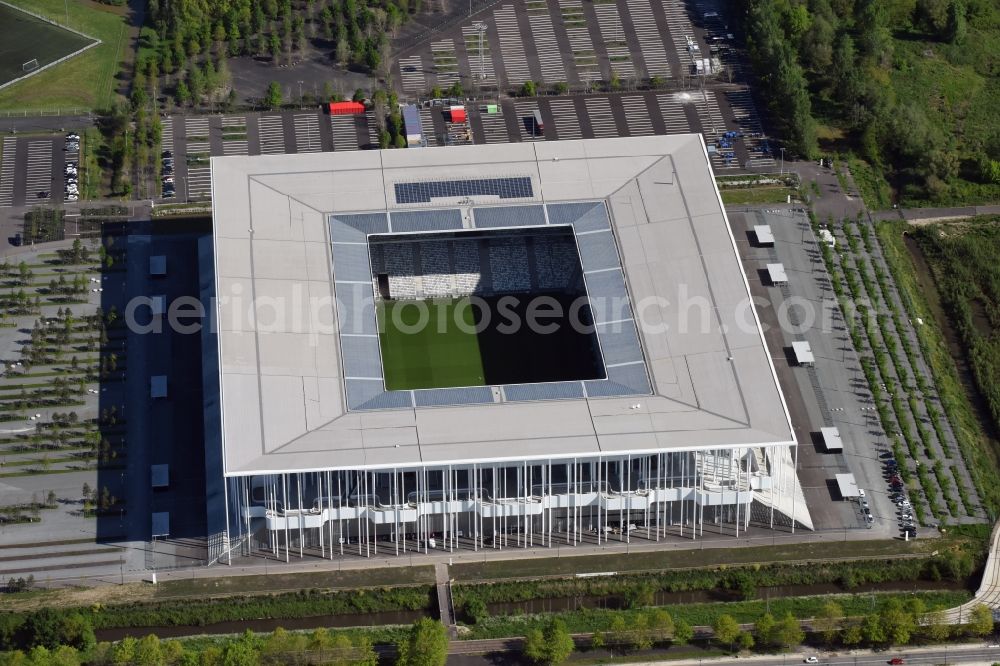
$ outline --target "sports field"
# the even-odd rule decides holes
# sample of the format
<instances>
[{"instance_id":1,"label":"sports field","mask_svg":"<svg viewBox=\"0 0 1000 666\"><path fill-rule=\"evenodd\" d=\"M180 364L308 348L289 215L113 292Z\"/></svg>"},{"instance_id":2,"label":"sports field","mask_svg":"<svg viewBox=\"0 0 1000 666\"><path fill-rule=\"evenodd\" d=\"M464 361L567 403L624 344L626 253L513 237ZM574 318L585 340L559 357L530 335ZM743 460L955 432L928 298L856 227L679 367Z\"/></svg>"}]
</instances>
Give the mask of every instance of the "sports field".
<instances>
[{"instance_id":1,"label":"sports field","mask_svg":"<svg viewBox=\"0 0 1000 666\"><path fill-rule=\"evenodd\" d=\"M480 299L490 314L486 321L480 307L469 307L469 299L381 302L377 309L384 377L388 390L399 390L544 382L599 378L605 376L594 333L574 330L567 321L549 320L560 324L557 331L545 334L531 330L528 326L511 327L501 326L511 318L499 316L496 304L500 297ZM523 323L528 305L526 297L522 302L504 312L515 314ZM567 301L563 312L570 311Z\"/></svg>"},{"instance_id":2,"label":"sports field","mask_svg":"<svg viewBox=\"0 0 1000 666\"><path fill-rule=\"evenodd\" d=\"M86 46L94 41L63 29L5 5L0 4L0 85L28 73L22 68L23 64L33 59L37 59L39 67L43 67Z\"/></svg>"}]
</instances>

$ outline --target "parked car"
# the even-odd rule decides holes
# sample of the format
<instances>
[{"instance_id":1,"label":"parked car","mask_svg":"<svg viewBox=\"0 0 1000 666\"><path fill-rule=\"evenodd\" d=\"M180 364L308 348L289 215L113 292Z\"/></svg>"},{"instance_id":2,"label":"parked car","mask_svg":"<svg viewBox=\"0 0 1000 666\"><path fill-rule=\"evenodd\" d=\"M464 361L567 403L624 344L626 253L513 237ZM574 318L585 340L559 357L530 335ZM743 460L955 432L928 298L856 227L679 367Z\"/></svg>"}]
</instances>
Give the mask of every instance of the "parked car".
<instances>
[{"instance_id":1,"label":"parked car","mask_svg":"<svg viewBox=\"0 0 1000 666\"><path fill-rule=\"evenodd\" d=\"M888 661L888 663L892 666L901 666L906 663L905 662L903 658L897 657L898 658L893 658Z\"/></svg>"}]
</instances>

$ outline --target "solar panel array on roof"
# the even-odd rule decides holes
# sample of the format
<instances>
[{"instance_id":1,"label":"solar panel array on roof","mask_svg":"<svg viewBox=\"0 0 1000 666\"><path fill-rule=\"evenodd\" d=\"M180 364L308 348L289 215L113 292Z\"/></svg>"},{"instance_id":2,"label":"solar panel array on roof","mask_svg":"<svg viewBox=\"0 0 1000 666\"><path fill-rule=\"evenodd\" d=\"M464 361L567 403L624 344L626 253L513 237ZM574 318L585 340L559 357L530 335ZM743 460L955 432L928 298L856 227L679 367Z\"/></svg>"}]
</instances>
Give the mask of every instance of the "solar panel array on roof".
<instances>
[{"instance_id":1,"label":"solar panel array on roof","mask_svg":"<svg viewBox=\"0 0 1000 666\"><path fill-rule=\"evenodd\" d=\"M530 177L506 177L500 178L436 181L394 184L396 204L428 203L436 198L446 198L480 196L496 196L502 199L530 198L534 195Z\"/></svg>"}]
</instances>

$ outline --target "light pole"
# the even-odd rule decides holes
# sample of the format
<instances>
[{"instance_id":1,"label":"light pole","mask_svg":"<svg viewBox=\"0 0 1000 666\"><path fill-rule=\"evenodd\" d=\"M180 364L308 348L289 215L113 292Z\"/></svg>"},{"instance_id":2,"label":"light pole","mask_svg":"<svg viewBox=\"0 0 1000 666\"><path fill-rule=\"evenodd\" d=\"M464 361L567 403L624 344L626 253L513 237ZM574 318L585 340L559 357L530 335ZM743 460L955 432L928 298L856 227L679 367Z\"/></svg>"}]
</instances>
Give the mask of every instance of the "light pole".
<instances>
[{"instance_id":1,"label":"light pole","mask_svg":"<svg viewBox=\"0 0 1000 666\"><path fill-rule=\"evenodd\" d=\"M784 147L780 147L781 156L781 160L780 175L783 175L783 168L784 154L785 150Z\"/></svg>"},{"instance_id":2,"label":"light pole","mask_svg":"<svg viewBox=\"0 0 1000 666\"><path fill-rule=\"evenodd\" d=\"M300 94L299 99L300 107L302 106L303 100L303 95L302 88L303 82L304 81L300 80L298 82L299 86L299 90Z\"/></svg>"}]
</instances>

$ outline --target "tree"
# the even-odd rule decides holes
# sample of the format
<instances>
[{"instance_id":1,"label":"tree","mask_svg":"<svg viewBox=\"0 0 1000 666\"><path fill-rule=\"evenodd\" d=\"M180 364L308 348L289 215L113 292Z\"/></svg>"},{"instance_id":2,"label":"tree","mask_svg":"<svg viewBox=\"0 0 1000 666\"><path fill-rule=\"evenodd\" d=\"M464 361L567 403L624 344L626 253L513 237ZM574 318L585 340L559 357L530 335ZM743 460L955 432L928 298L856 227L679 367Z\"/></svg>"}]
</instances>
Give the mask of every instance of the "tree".
<instances>
[{"instance_id":1,"label":"tree","mask_svg":"<svg viewBox=\"0 0 1000 666\"><path fill-rule=\"evenodd\" d=\"M861 625L855 622L852 622L844 627L841 632L841 640L845 646L854 646L861 643L863 639L863 634Z\"/></svg>"},{"instance_id":2,"label":"tree","mask_svg":"<svg viewBox=\"0 0 1000 666\"><path fill-rule=\"evenodd\" d=\"M967 29L966 11L964 6L960 0L951 0L948 6L947 13L947 20L945 28L945 37L951 44L961 44L966 40L968 27Z\"/></svg>"},{"instance_id":3,"label":"tree","mask_svg":"<svg viewBox=\"0 0 1000 666\"><path fill-rule=\"evenodd\" d=\"M883 631L888 641L893 644L905 644L909 642L911 635L915 629L915 624L913 616L905 610L898 600L893 599L888 602L882 610L881 619L883 626Z\"/></svg>"},{"instance_id":4,"label":"tree","mask_svg":"<svg viewBox=\"0 0 1000 666\"><path fill-rule=\"evenodd\" d=\"M680 644L685 644L692 640L694 636L694 631L690 624L682 619L680 619L675 622L673 637L675 643Z\"/></svg>"},{"instance_id":5,"label":"tree","mask_svg":"<svg viewBox=\"0 0 1000 666\"><path fill-rule=\"evenodd\" d=\"M575 646L572 637L563 622L557 619L552 619L543 630L535 628L528 631L525 638L524 654L536 663L543 664L559 664L565 661L573 651Z\"/></svg>"},{"instance_id":6,"label":"tree","mask_svg":"<svg viewBox=\"0 0 1000 666\"><path fill-rule=\"evenodd\" d=\"M670 614L666 610L659 608L653 608L645 612L648 624L648 631L653 642L664 642L669 640L673 637L675 629L674 622Z\"/></svg>"},{"instance_id":7,"label":"tree","mask_svg":"<svg viewBox=\"0 0 1000 666\"><path fill-rule=\"evenodd\" d=\"M861 628L862 635L865 641L873 645L879 645L885 643L887 638L881 618L878 614L865 615Z\"/></svg>"},{"instance_id":8,"label":"tree","mask_svg":"<svg viewBox=\"0 0 1000 666\"><path fill-rule=\"evenodd\" d=\"M774 635L776 622L773 616L769 613L765 613L755 624L756 636L757 643L762 646L771 646L774 642Z\"/></svg>"},{"instance_id":9,"label":"tree","mask_svg":"<svg viewBox=\"0 0 1000 666\"><path fill-rule=\"evenodd\" d=\"M138 641L135 647L134 655L135 663L141 666L162 666L165 662L161 643L158 637L152 634L149 634Z\"/></svg>"},{"instance_id":10,"label":"tree","mask_svg":"<svg viewBox=\"0 0 1000 666\"><path fill-rule=\"evenodd\" d=\"M422 618L414 624L405 640L399 644L397 664L401 666L444 666L447 659L448 649L448 638L445 628L441 623L428 618Z\"/></svg>"},{"instance_id":11,"label":"tree","mask_svg":"<svg viewBox=\"0 0 1000 666\"><path fill-rule=\"evenodd\" d=\"M789 611L785 616L778 621L775 626L774 638L776 643L785 648L799 644L804 640L805 636L798 619Z\"/></svg>"},{"instance_id":12,"label":"tree","mask_svg":"<svg viewBox=\"0 0 1000 666\"><path fill-rule=\"evenodd\" d=\"M569 92L569 85L565 82L557 82L553 87L553 92L558 95L563 95Z\"/></svg>"},{"instance_id":13,"label":"tree","mask_svg":"<svg viewBox=\"0 0 1000 666\"><path fill-rule=\"evenodd\" d=\"M740 650L750 650L754 645L754 639L752 634L747 631L741 631L738 637L737 642Z\"/></svg>"},{"instance_id":14,"label":"tree","mask_svg":"<svg viewBox=\"0 0 1000 666\"><path fill-rule=\"evenodd\" d=\"M993 616L990 608L983 604L979 604L972 609L967 627L969 633L975 636L985 636L992 632L994 628Z\"/></svg>"},{"instance_id":15,"label":"tree","mask_svg":"<svg viewBox=\"0 0 1000 666\"><path fill-rule=\"evenodd\" d=\"M359 103L364 103L366 96L365 91L361 88L357 88L354 92L352 97L352 101Z\"/></svg>"},{"instance_id":16,"label":"tree","mask_svg":"<svg viewBox=\"0 0 1000 666\"><path fill-rule=\"evenodd\" d=\"M717 641L723 644L728 644L731 651L740 631L740 626L732 616L728 614L721 614L715 618L713 625L713 630Z\"/></svg>"},{"instance_id":17,"label":"tree","mask_svg":"<svg viewBox=\"0 0 1000 666\"><path fill-rule=\"evenodd\" d=\"M650 582L643 582L626 589L625 598L628 607L633 609L640 608L652 605L655 599L655 588Z\"/></svg>"},{"instance_id":18,"label":"tree","mask_svg":"<svg viewBox=\"0 0 1000 666\"><path fill-rule=\"evenodd\" d=\"M533 97L537 94L537 90L536 85L534 81L528 80L523 83L520 92L521 96L528 97Z\"/></svg>"},{"instance_id":19,"label":"tree","mask_svg":"<svg viewBox=\"0 0 1000 666\"><path fill-rule=\"evenodd\" d=\"M829 601L823 605L813 622L813 627L820 635L824 643L828 644L832 644L838 635L840 627L840 622L844 615L842 606L833 601Z\"/></svg>"},{"instance_id":20,"label":"tree","mask_svg":"<svg viewBox=\"0 0 1000 666\"><path fill-rule=\"evenodd\" d=\"M272 81L269 85L263 101L264 106L270 109L274 109L280 107L283 103L281 86L278 82Z\"/></svg>"},{"instance_id":21,"label":"tree","mask_svg":"<svg viewBox=\"0 0 1000 666\"><path fill-rule=\"evenodd\" d=\"M951 634L951 627L942 611L935 611L924 616L922 625L924 634L930 641L939 643L947 640Z\"/></svg>"}]
</instances>

